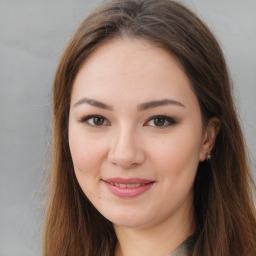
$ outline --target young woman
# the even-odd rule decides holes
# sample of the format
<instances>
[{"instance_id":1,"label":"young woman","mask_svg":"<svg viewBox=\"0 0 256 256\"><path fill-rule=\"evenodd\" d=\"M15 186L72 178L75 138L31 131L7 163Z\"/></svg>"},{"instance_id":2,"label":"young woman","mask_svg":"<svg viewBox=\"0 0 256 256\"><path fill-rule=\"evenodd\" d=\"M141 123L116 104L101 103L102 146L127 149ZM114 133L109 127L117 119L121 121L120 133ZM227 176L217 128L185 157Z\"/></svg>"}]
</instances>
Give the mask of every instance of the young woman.
<instances>
[{"instance_id":1,"label":"young woman","mask_svg":"<svg viewBox=\"0 0 256 256\"><path fill-rule=\"evenodd\" d=\"M53 86L53 104L54 136L51 181L43 244L43 255L129 256L143 255L250 256L256 255L256 223L252 192L253 182L249 171L243 138L234 106L226 64L220 47L207 27L190 11L179 3L169 0L108 0L94 11L80 26L69 43L60 61Z\"/></svg>"}]
</instances>

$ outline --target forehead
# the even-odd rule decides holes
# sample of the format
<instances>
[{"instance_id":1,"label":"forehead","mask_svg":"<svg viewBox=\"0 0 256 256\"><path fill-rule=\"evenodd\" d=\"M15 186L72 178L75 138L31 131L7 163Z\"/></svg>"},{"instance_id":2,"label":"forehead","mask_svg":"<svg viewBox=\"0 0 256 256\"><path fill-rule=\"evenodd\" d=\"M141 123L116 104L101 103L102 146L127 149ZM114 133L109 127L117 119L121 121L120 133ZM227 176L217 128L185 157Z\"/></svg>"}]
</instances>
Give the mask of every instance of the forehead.
<instances>
[{"instance_id":1,"label":"forehead","mask_svg":"<svg viewBox=\"0 0 256 256\"><path fill-rule=\"evenodd\" d=\"M178 61L166 50L144 40L126 38L124 39L115 39L106 42L97 47L82 65L74 81L71 100L76 99L80 96L93 97L99 97L100 100L107 100L112 97L134 100L143 98L144 100L160 99L167 96L181 98L187 96L196 98L191 88L190 82Z\"/></svg>"}]
</instances>

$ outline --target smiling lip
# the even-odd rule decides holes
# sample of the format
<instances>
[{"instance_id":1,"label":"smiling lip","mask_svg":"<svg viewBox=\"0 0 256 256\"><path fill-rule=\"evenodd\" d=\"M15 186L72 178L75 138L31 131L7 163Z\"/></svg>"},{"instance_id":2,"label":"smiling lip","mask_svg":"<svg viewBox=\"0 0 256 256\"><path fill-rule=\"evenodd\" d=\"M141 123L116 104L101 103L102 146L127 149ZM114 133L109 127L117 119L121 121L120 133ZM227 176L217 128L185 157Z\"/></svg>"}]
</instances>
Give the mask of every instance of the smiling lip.
<instances>
[{"instance_id":1,"label":"smiling lip","mask_svg":"<svg viewBox=\"0 0 256 256\"><path fill-rule=\"evenodd\" d=\"M149 189L151 188L155 181L143 179L135 178L126 179L120 178L112 178L104 180L103 180L110 192L119 197L128 198L137 196L145 192Z\"/></svg>"}]
</instances>

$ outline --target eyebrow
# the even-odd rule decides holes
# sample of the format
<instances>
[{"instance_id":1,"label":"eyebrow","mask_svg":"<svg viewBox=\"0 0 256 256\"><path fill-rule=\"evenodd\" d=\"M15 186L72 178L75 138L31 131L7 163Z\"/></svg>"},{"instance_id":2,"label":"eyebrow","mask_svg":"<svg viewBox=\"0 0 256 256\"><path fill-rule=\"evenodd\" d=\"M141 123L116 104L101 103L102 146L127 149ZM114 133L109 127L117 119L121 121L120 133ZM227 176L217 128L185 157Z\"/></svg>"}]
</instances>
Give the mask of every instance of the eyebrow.
<instances>
[{"instance_id":1,"label":"eyebrow","mask_svg":"<svg viewBox=\"0 0 256 256\"><path fill-rule=\"evenodd\" d=\"M169 99L163 99L165 100L152 101L140 104L139 106L138 104L138 109L139 111L143 111L148 109L162 106L169 105L174 105L182 107L186 107L183 104L175 100ZM86 104L99 108L109 110L113 110L113 107L104 103L93 99L83 98L82 98L74 104L74 107L76 107L82 104Z\"/></svg>"},{"instance_id":2,"label":"eyebrow","mask_svg":"<svg viewBox=\"0 0 256 256\"><path fill-rule=\"evenodd\" d=\"M163 99L165 100L153 101L144 103L139 105L138 108L139 111L147 110L148 109L162 106L169 105L174 105L182 107L186 107L183 104L175 100L169 99Z\"/></svg>"},{"instance_id":3,"label":"eyebrow","mask_svg":"<svg viewBox=\"0 0 256 256\"><path fill-rule=\"evenodd\" d=\"M103 109L109 110L113 110L114 109L110 106L104 103L93 99L83 98L81 99L74 104L74 107L76 107L82 104L86 104L96 107Z\"/></svg>"}]
</instances>

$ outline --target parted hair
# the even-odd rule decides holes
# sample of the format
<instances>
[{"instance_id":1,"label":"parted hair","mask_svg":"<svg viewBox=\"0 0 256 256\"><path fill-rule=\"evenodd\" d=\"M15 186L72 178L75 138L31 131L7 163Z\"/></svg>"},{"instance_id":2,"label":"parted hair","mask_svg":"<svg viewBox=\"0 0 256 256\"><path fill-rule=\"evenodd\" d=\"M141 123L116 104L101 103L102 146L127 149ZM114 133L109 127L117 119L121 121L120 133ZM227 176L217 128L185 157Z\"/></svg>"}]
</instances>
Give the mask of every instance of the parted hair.
<instances>
[{"instance_id":1,"label":"parted hair","mask_svg":"<svg viewBox=\"0 0 256 256\"><path fill-rule=\"evenodd\" d=\"M207 27L195 14L182 4L171 0L110 0L104 2L83 21L69 42L62 55L57 69L53 86L53 131L52 156L50 174L49 191L46 210L42 248L42 256L113 256L117 239L112 224L99 213L85 196L76 179L68 142L68 125L69 119L70 97L74 80L82 64L94 49L106 40L125 37L145 40L163 48L178 60L190 81L194 92L199 102L204 125L212 118L216 117L220 120L221 126L212 153L211 161L199 163L198 169L194 185L194 203L195 229L193 245L191 256L256 256L256 226L255 209L253 198L255 187L250 173L246 148L233 100L232 93L232 87L224 57L221 48L213 35Z\"/></svg>"}]
</instances>

